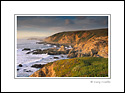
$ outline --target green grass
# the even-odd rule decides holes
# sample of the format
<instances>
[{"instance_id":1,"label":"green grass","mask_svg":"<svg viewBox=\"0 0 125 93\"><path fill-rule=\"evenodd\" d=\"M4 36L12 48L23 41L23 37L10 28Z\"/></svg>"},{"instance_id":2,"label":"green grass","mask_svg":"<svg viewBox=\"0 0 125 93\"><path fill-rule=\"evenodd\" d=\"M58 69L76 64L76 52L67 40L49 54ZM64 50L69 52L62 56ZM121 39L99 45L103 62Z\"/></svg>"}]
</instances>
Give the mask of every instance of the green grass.
<instances>
[{"instance_id":1,"label":"green grass","mask_svg":"<svg viewBox=\"0 0 125 93\"><path fill-rule=\"evenodd\" d=\"M83 57L79 58L67 59L63 60L55 61L54 69L56 73L56 76L61 77L108 77L108 58L104 58L90 57Z\"/></svg>"}]
</instances>

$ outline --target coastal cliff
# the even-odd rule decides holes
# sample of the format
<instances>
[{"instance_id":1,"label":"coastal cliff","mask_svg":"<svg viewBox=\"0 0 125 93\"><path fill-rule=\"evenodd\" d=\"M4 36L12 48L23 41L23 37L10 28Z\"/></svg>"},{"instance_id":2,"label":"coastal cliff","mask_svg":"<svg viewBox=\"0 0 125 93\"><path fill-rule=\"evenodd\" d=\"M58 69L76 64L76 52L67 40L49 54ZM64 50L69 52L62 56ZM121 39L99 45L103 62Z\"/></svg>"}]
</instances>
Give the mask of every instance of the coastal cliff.
<instances>
[{"instance_id":1,"label":"coastal cliff","mask_svg":"<svg viewBox=\"0 0 125 93\"><path fill-rule=\"evenodd\" d=\"M89 56L93 56L97 57L97 56L101 57L108 58L108 29L104 28L106 29L97 29L93 30L81 31L76 31L62 32L55 34L44 39L44 41L51 43L55 43L62 44L72 45L73 47L72 51L71 49L68 56L72 58L73 56L80 57Z\"/></svg>"},{"instance_id":2,"label":"coastal cliff","mask_svg":"<svg viewBox=\"0 0 125 93\"><path fill-rule=\"evenodd\" d=\"M81 31L77 31L61 32L48 37L43 40L46 42L56 44L61 44L73 46L73 48L69 50L66 54L67 54L68 58L72 58L70 59L60 60L49 63L43 66L42 68L31 75L29 76L32 77L108 77L108 29L94 29L96 30ZM66 51L65 47L63 45L59 48L61 49L56 50L56 52L62 51Z\"/></svg>"}]
</instances>

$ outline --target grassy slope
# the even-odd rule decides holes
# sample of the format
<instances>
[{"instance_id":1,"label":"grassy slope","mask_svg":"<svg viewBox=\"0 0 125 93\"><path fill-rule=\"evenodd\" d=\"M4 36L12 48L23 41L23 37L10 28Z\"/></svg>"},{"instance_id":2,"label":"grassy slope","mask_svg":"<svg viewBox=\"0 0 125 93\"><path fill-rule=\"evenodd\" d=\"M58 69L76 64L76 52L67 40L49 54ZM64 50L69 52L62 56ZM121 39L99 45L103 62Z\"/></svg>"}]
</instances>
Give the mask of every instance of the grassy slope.
<instances>
[{"instance_id":1,"label":"grassy slope","mask_svg":"<svg viewBox=\"0 0 125 93\"><path fill-rule=\"evenodd\" d=\"M55 70L57 78L58 77L108 77L108 58L104 58L92 57L83 57L79 58L75 58L71 59L59 60L48 64L45 66L50 65L54 63L54 67L53 69Z\"/></svg>"},{"instance_id":2,"label":"grassy slope","mask_svg":"<svg viewBox=\"0 0 125 93\"><path fill-rule=\"evenodd\" d=\"M64 76L69 77L107 77L108 75L108 59L106 58L89 57L88 57L84 57L80 58L76 58L63 60L57 61L55 66L54 69L55 71L57 76L62 77Z\"/></svg>"}]
</instances>

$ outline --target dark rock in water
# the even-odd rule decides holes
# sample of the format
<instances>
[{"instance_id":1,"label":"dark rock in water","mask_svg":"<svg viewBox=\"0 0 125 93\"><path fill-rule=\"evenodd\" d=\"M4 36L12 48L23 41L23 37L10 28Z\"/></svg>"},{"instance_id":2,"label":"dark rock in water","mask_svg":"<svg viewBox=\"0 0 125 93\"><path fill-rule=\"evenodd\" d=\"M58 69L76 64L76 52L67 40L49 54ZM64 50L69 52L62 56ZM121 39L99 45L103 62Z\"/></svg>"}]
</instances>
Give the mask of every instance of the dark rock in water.
<instances>
[{"instance_id":1,"label":"dark rock in water","mask_svg":"<svg viewBox=\"0 0 125 93\"><path fill-rule=\"evenodd\" d=\"M19 69L16 70L19 71Z\"/></svg>"},{"instance_id":2,"label":"dark rock in water","mask_svg":"<svg viewBox=\"0 0 125 93\"><path fill-rule=\"evenodd\" d=\"M60 56L63 58L64 58L64 56Z\"/></svg>"},{"instance_id":3,"label":"dark rock in water","mask_svg":"<svg viewBox=\"0 0 125 93\"><path fill-rule=\"evenodd\" d=\"M25 69L22 71L27 72L33 72L33 71Z\"/></svg>"},{"instance_id":4,"label":"dark rock in water","mask_svg":"<svg viewBox=\"0 0 125 93\"><path fill-rule=\"evenodd\" d=\"M53 49L46 49L44 50L38 49L34 50L33 49L33 54L45 54L49 52L54 51Z\"/></svg>"},{"instance_id":5,"label":"dark rock in water","mask_svg":"<svg viewBox=\"0 0 125 93\"><path fill-rule=\"evenodd\" d=\"M45 66L40 64L39 64L35 64L30 67L32 67L37 68L41 68Z\"/></svg>"},{"instance_id":6,"label":"dark rock in water","mask_svg":"<svg viewBox=\"0 0 125 93\"><path fill-rule=\"evenodd\" d=\"M20 64L17 66L21 67L24 65Z\"/></svg>"},{"instance_id":7,"label":"dark rock in water","mask_svg":"<svg viewBox=\"0 0 125 93\"><path fill-rule=\"evenodd\" d=\"M35 54L43 54L43 51L40 49L35 49L37 50L33 50L32 53Z\"/></svg>"},{"instance_id":8,"label":"dark rock in water","mask_svg":"<svg viewBox=\"0 0 125 93\"><path fill-rule=\"evenodd\" d=\"M33 52L33 54L43 54L42 50L41 52Z\"/></svg>"},{"instance_id":9,"label":"dark rock in water","mask_svg":"<svg viewBox=\"0 0 125 93\"><path fill-rule=\"evenodd\" d=\"M36 42L36 44L45 44L45 42Z\"/></svg>"},{"instance_id":10,"label":"dark rock in water","mask_svg":"<svg viewBox=\"0 0 125 93\"><path fill-rule=\"evenodd\" d=\"M33 50L36 51L43 51L40 49L35 49L37 50Z\"/></svg>"},{"instance_id":11,"label":"dark rock in water","mask_svg":"<svg viewBox=\"0 0 125 93\"><path fill-rule=\"evenodd\" d=\"M59 57L54 57L54 59L59 59Z\"/></svg>"},{"instance_id":12,"label":"dark rock in water","mask_svg":"<svg viewBox=\"0 0 125 93\"><path fill-rule=\"evenodd\" d=\"M32 49L29 48L26 48L22 49L22 51L28 51Z\"/></svg>"},{"instance_id":13,"label":"dark rock in water","mask_svg":"<svg viewBox=\"0 0 125 93\"><path fill-rule=\"evenodd\" d=\"M25 54L29 54L33 52L28 52Z\"/></svg>"},{"instance_id":14,"label":"dark rock in water","mask_svg":"<svg viewBox=\"0 0 125 93\"><path fill-rule=\"evenodd\" d=\"M46 54L47 53L49 55L54 55L67 54L69 53L69 50L62 51L58 51L58 49L54 48L48 48L50 49L40 50L42 49L37 49L32 51L33 54ZM31 53L32 52L27 52L27 54Z\"/></svg>"},{"instance_id":15,"label":"dark rock in water","mask_svg":"<svg viewBox=\"0 0 125 93\"><path fill-rule=\"evenodd\" d=\"M34 71L28 70L25 72L32 72Z\"/></svg>"}]
</instances>

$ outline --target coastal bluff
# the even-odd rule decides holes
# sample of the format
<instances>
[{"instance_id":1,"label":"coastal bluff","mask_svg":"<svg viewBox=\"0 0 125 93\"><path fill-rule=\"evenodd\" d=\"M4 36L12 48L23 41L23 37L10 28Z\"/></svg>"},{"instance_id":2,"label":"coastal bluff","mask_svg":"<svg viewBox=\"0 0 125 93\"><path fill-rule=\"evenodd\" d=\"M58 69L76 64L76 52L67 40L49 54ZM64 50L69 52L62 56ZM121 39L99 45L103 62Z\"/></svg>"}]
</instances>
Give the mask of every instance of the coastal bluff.
<instances>
[{"instance_id":1,"label":"coastal bluff","mask_svg":"<svg viewBox=\"0 0 125 93\"><path fill-rule=\"evenodd\" d=\"M29 76L32 77L108 77L108 29L106 28L104 29L99 29L79 31L73 31L63 32L57 33L44 39L45 42L53 44L61 44L69 46L72 46L72 48L66 53L68 58L71 58L69 59L60 60L52 62L46 64L40 69L31 75ZM65 51L65 48L66 47L62 46L55 52Z\"/></svg>"},{"instance_id":2,"label":"coastal bluff","mask_svg":"<svg viewBox=\"0 0 125 93\"><path fill-rule=\"evenodd\" d=\"M73 47L70 51L68 55L69 58L71 58L75 56L76 57L82 57L89 56L94 57L92 56L97 57L101 57L108 58L108 29L106 28L102 29L87 30L73 31L63 32L57 33L44 39L44 41L50 43L63 44L68 45L72 45Z\"/></svg>"}]
</instances>

